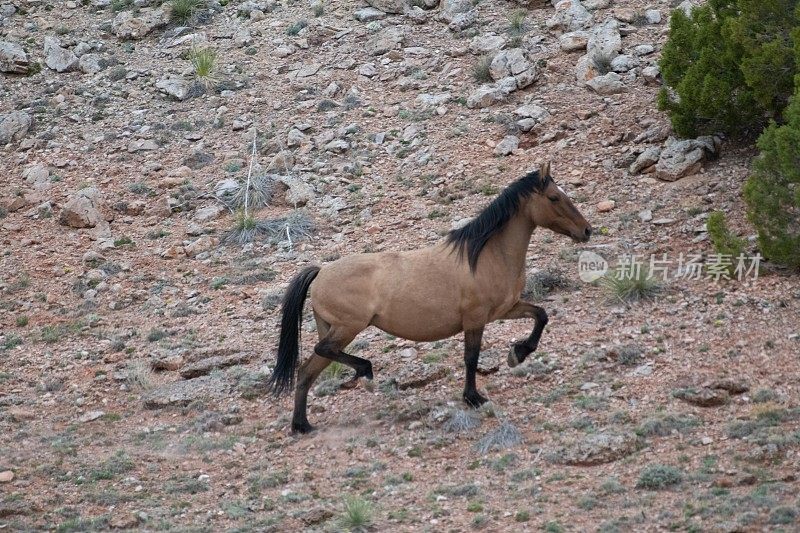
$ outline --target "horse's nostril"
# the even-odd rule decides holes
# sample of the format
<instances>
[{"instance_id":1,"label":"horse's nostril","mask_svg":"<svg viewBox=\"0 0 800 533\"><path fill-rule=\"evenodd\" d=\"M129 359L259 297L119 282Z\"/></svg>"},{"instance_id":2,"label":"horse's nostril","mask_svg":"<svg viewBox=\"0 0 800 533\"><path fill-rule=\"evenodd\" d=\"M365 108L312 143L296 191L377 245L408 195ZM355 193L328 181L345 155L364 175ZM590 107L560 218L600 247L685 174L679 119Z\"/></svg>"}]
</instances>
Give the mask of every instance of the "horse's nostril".
<instances>
[{"instance_id":1,"label":"horse's nostril","mask_svg":"<svg viewBox=\"0 0 800 533\"><path fill-rule=\"evenodd\" d=\"M587 227L585 230L585 236L587 239L591 237L592 231L590 227Z\"/></svg>"}]
</instances>

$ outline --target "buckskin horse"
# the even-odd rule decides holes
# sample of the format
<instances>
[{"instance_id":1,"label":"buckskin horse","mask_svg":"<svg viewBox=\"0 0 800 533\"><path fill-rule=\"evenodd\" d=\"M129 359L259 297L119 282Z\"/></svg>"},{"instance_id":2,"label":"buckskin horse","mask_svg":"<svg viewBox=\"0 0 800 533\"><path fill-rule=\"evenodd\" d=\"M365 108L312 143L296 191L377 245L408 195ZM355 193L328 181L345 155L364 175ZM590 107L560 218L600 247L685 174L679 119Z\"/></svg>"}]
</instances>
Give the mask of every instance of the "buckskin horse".
<instances>
[{"instance_id":1,"label":"buckskin horse","mask_svg":"<svg viewBox=\"0 0 800 533\"><path fill-rule=\"evenodd\" d=\"M306 415L308 392L319 374L334 360L355 369L355 377L342 387L355 387L360 378L373 379L372 362L342 351L368 326L374 326L395 336L418 342L439 340L464 332L464 356L466 375L463 400L475 408L487 401L476 389L476 374L484 326L492 321L531 318L536 322L528 338L511 346L508 356L508 366L515 367L536 349L549 316L543 308L520 299L525 282L525 259L532 233L539 226L582 242L588 241L593 229L550 175L550 164L546 163L510 185L468 224L450 232L443 241L432 246L408 251L355 254L341 258L323 267L308 266L293 278L284 296L277 362L268 384L273 394L280 395L296 385L291 432L306 433L312 430ZM312 356L298 367L300 334L304 302L309 292L319 337Z\"/></svg>"}]
</instances>

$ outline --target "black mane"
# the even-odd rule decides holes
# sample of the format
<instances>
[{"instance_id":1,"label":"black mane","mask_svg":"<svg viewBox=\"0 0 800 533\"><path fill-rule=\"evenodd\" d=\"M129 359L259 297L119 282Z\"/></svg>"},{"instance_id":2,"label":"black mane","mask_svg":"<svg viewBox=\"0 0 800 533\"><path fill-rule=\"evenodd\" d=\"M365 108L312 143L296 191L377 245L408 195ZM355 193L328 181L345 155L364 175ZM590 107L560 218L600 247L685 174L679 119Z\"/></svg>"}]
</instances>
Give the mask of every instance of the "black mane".
<instances>
[{"instance_id":1,"label":"black mane","mask_svg":"<svg viewBox=\"0 0 800 533\"><path fill-rule=\"evenodd\" d=\"M547 176L541 179L538 171L533 171L511 184L473 220L461 228L450 231L447 237L447 243L452 244L461 260L466 252L470 269L474 273L477 267L478 259L484 247L491 237L500 232L505 225L518 211L523 200L534 192L543 190L551 177Z\"/></svg>"}]
</instances>

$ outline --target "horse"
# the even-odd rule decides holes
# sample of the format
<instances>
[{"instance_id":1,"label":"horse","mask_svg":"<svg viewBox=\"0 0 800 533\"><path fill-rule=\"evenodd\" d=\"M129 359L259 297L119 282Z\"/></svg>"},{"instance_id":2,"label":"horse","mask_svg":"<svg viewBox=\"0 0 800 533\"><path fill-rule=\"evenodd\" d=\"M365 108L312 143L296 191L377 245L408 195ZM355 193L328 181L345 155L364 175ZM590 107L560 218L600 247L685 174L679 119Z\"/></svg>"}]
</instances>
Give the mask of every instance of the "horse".
<instances>
[{"instance_id":1,"label":"horse","mask_svg":"<svg viewBox=\"0 0 800 533\"><path fill-rule=\"evenodd\" d=\"M428 247L400 252L390 251L349 255L323 266L307 266L291 280L282 302L277 362L266 386L278 397L296 387L291 433L307 433L313 429L307 418L307 395L314 381L331 362L336 361L355 369L355 376L341 387L352 388L364 377L366 386L372 385L373 371L371 361L342 351L368 326L374 326L394 336L418 342L436 341L464 332L464 358L466 373L463 399L469 406L477 408L488 400L477 391L476 375L484 327L495 320L534 319L534 327L527 339L512 344L507 359L510 368L518 365L536 350L549 317L544 308L520 299L525 282L525 258L534 228L542 227L567 236L576 242L588 242L593 230L564 191L553 179L548 161L512 183L470 222L458 229L450 231L443 241ZM310 357L298 367L300 334L304 303L309 293L319 338Z\"/></svg>"}]
</instances>

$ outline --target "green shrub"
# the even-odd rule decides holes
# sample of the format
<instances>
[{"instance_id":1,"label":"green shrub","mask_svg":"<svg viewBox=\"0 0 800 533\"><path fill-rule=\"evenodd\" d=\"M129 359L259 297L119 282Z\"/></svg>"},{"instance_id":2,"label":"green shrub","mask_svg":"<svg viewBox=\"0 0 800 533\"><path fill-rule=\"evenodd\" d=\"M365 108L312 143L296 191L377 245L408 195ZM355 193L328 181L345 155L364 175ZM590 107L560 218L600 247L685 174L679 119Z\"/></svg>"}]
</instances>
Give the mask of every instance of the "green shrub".
<instances>
[{"instance_id":1,"label":"green shrub","mask_svg":"<svg viewBox=\"0 0 800 533\"><path fill-rule=\"evenodd\" d=\"M637 488L656 490L675 485L681 482L683 477L681 471L671 466L656 464L652 464L643 469L637 482Z\"/></svg>"},{"instance_id":2,"label":"green shrub","mask_svg":"<svg viewBox=\"0 0 800 533\"><path fill-rule=\"evenodd\" d=\"M730 269L732 271L737 258L744 252L745 242L730 231L725 221L725 217L722 212L716 211L709 215L706 226L707 226L708 233L715 250L718 254L732 256Z\"/></svg>"},{"instance_id":3,"label":"green shrub","mask_svg":"<svg viewBox=\"0 0 800 533\"><path fill-rule=\"evenodd\" d=\"M660 65L666 86L659 96L659 108L668 111L675 130L682 136L724 132L734 134L759 133L770 118L779 118L792 92L793 76L797 69L790 36L793 29L798 26L797 0L710 0L706 5L694 8L690 17L680 10L676 10L671 18L669 39L664 48Z\"/></svg>"},{"instance_id":4,"label":"green shrub","mask_svg":"<svg viewBox=\"0 0 800 533\"><path fill-rule=\"evenodd\" d=\"M780 126L773 122L757 141L762 155L755 161L753 172L744 189L744 195L748 208L748 217L757 230L759 247L762 254L772 261L800 269L800 78L798 90L785 114L787 124ZM800 34L796 38L800 55Z\"/></svg>"}]
</instances>

